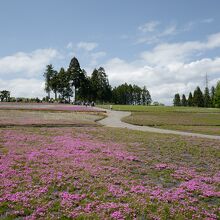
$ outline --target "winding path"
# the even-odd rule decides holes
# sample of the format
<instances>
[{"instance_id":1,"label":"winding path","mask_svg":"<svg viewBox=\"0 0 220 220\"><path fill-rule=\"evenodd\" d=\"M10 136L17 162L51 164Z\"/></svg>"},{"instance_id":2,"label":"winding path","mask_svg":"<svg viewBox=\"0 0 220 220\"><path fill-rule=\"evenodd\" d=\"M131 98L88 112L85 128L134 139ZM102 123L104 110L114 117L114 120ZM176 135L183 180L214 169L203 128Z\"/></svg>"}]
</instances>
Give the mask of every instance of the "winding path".
<instances>
[{"instance_id":1,"label":"winding path","mask_svg":"<svg viewBox=\"0 0 220 220\"><path fill-rule=\"evenodd\" d=\"M120 111L114 111L106 110L107 114L107 117L99 121L100 124L106 126L110 127L125 128L133 130L143 131L159 133L166 134L171 134L187 136L203 138L206 138L220 140L220 136L214 135L207 135L203 134L193 133L188 132L171 130L165 129L155 128L147 126L141 126L129 124L121 121L122 118L130 115L131 113L132 112Z\"/></svg>"}]
</instances>

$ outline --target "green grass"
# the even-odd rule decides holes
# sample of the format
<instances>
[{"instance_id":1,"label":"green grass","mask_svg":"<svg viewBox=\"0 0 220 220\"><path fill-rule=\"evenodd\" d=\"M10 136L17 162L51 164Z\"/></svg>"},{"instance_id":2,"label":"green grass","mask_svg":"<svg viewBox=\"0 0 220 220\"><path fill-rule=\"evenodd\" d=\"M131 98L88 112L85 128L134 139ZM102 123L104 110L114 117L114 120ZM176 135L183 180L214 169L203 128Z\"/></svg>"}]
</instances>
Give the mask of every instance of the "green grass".
<instances>
[{"instance_id":1,"label":"green grass","mask_svg":"<svg viewBox=\"0 0 220 220\"><path fill-rule=\"evenodd\" d=\"M178 130L200 133L220 135L220 113L215 113L209 112L211 113L191 112L192 113L186 112L132 112L131 116L129 116L123 119L123 121L124 121L131 124L139 125L152 126L165 129Z\"/></svg>"},{"instance_id":2,"label":"green grass","mask_svg":"<svg viewBox=\"0 0 220 220\"><path fill-rule=\"evenodd\" d=\"M204 113L215 112L220 113L220 109L216 108L207 108L189 107L183 107L165 106L152 106L134 105L112 105L112 109L115 110L123 111L140 112L197 112ZM98 107L104 108L105 109L109 109L110 107L110 105L99 105Z\"/></svg>"},{"instance_id":3,"label":"green grass","mask_svg":"<svg viewBox=\"0 0 220 220\"><path fill-rule=\"evenodd\" d=\"M152 126L164 129L178 130L198 133L216 135L220 135L220 109L214 108L207 108L185 107L175 107L169 106L171 107L159 106L143 106L121 105L113 105L113 109L115 110L128 111L132 112L131 116L124 118L123 121L131 124L143 126ZM106 108L109 106L100 106Z\"/></svg>"}]
</instances>

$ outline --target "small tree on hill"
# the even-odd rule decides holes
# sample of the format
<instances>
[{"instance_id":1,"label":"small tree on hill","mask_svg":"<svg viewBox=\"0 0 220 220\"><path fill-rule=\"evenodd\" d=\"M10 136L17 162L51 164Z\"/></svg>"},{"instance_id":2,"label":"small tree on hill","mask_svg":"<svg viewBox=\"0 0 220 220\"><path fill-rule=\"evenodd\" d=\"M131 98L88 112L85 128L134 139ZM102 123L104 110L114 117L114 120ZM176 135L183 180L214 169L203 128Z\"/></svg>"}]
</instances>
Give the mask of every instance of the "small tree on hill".
<instances>
[{"instance_id":1,"label":"small tree on hill","mask_svg":"<svg viewBox=\"0 0 220 220\"><path fill-rule=\"evenodd\" d=\"M204 107L204 99L203 94L200 88L201 87L197 87L194 92L193 99L194 105L198 107Z\"/></svg>"},{"instance_id":2,"label":"small tree on hill","mask_svg":"<svg viewBox=\"0 0 220 220\"><path fill-rule=\"evenodd\" d=\"M220 81L218 81L215 91L214 101L215 100L214 102L215 104L215 107L220 108Z\"/></svg>"},{"instance_id":3,"label":"small tree on hill","mask_svg":"<svg viewBox=\"0 0 220 220\"><path fill-rule=\"evenodd\" d=\"M71 98L73 92L71 88L69 77L68 73L66 72L64 68L61 68L58 74L58 82L57 80L58 86L58 92L60 93L61 97L64 100L68 100L69 102L70 96Z\"/></svg>"},{"instance_id":4,"label":"small tree on hill","mask_svg":"<svg viewBox=\"0 0 220 220\"><path fill-rule=\"evenodd\" d=\"M10 100L10 92L6 90L2 90L4 91L0 91L0 97L2 103L4 101L9 102Z\"/></svg>"},{"instance_id":5,"label":"small tree on hill","mask_svg":"<svg viewBox=\"0 0 220 220\"><path fill-rule=\"evenodd\" d=\"M150 105L152 101L150 93L146 88L146 86L144 86L142 90L142 104L145 105Z\"/></svg>"},{"instance_id":6,"label":"small tree on hill","mask_svg":"<svg viewBox=\"0 0 220 220\"><path fill-rule=\"evenodd\" d=\"M211 107L211 99L208 87L206 87L204 93L204 107Z\"/></svg>"},{"instance_id":7,"label":"small tree on hill","mask_svg":"<svg viewBox=\"0 0 220 220\"><path fill-rule=\"evenodd\" d=\"M181 102L182 106L187 106L187 100L185 94L184 95L183 93Z\"/></svg>"},{"instance_id":8,"label":"small tree on hill","mask_svg":"<svg viewBox=\"0 0 220 220\"><path fill-rule=\"evenodd\" d=\"M73 87L74 85L74 87L75 93L74 91L75 97L75 101L78 97L77 96L77 92L78 90L81 86L85 80L86 76L85 77L85 72L83 71L82 70L78 61L76 57L74 57L73 59L72 57L71 63L70 61L69 67L67 71L67 73L69 77L70 85L71 83Z\"/></svg>"},{"instance_id":9,"label":"small tree on hill","mask_svg":"<svg viewBox=\"0 0 220 220\"><path fill-rule=\"evenodd\" d=\"M216 87L212 86L211 91L211 107L215 107L215 88Z\"/></svg>"},{"instance_id":10,"label":"small tree on hill","mask_svg":"<svg viewBox=\"0 0 220 220\"><path fill-rule=\"evenodd\" d=\"M57 99L57 95L59 88L60 84L59 75L57 71L54 71L54 73L52 77L51 81L50 85L51 83L51 90L54 92L55 96L55 101Z\"/></svg>"},{"instance_id":11,"label":"small tree on hill","mask_svg":"<svg viewBox=\"0 0 220 220\"><path fill-rule=\"evenodd\" d=\"M181 106L181 103L180 96L177 92L177 94L175 94L173 102L174 106Z\"/></svg>"},{"instance_id":12,"label":"small tree on hill","mask_svg":"<svg viewBox=\"0 0 220 220\"><path fill-rule=\"evenodd\" d=\"M48 66L47 64L46 69L44 73L45 83L45 90L48 94L48 98L50 99L50 93L52 89L52 79L55 73L54 69L52 65L52 64L49 65Z\"/></svg>"},{"instance_id":13,"label":"small tree on hill","mask_svg":"<svg viewBox=\"0 0 220 220\"><path fill-rule=\"evenodd\" d=\"M190 91L188 98L188 104L187 102L188 106L191 106L189 107L193 106L193 97L191 92Z\"/></svg>"}]
</instances>

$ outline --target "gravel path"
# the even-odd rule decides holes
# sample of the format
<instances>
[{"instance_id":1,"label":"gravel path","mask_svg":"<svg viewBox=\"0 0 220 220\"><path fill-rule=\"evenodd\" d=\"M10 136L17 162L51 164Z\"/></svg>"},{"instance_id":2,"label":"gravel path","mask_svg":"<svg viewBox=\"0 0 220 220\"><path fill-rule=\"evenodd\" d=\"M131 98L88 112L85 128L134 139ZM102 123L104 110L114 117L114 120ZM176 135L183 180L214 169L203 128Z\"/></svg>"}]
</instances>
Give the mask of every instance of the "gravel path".
<instances>
[{"instance_id":1,"label":"gravel path","mask_svg":"<svg viewBox=\"0 0 220 220\"><path fill-rule=\"evenodd\" d=\"M131 113L132 112L120 111L114 111L106 110L107 114L107 117L99 121L100 124L106 126L110 127L125 128L133 130L137 130L142 131L152 132L166 134L172 134L197 137L204 138L215 139L220 140L220 136L214 135L209 135L194 133L179 131L165 129L155 128L147 126L141 126L129 124L121 121L122 118L130 115Z\"/></svg>"}]
</instances>

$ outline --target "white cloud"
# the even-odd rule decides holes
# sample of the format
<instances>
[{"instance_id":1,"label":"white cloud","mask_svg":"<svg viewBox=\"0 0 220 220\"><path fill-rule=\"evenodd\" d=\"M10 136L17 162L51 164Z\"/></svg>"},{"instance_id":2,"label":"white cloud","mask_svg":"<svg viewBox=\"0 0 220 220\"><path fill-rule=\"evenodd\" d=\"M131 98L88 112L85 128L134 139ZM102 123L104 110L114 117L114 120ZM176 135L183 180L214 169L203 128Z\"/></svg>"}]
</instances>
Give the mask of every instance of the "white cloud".
<instances>
[{"instance_id":1,"label":"white cloud","mask_svg":"<svg viewBox=\"0 0 220 220\"><path fill-rule=\"evenodd\" d=\"M159 24L161 23L157 21L151 21L149 22L148 22L138 27L138 31L139 30L145 33L150 32L154 32Z\"/></svg>"},{"instance_id":2,"label":"white cloud","mask_svg":"<svg viewBox=\"0 0 220 220\"><path fill-rule=\"evenodd\" d=\"M4 90L8 90L11 92L11 96L14 97L29 97L27 98L37 97L41 98L45 96L44 87L44 82L43 80L33 79L27 79L17 78L19 79L7 80L1 80L0 78L0 86L1 90L6 89Z\"/></svg>"},{"instance_id":3,"label":"white cloud","mask_svg":"<svg viewBox=\"0 0 220 220\"><path fill-rule=\"evenodd\" d=\"M205 24L209 24L213 22L215 20L212 18L207 18L209 19L205 19L197 21L190 21L187 23L183 25L177 25L177 23L172 23L169 25L163 25L162 23L153 21L147 23L138 27L138 29L140 32L136 40L136 44L137 43L155 44L163 41L168 37L190 31L197 25L202 23Z\"/></svg>"},{"instance_id":4,"label":"white cloud","mask_svg":"<svg viewBox=\"0 0 220 220\"><path fill-rule=\"evenodd\" d=\"M171 25L167 27L166 27L162 33L158 35L160 36L159 37L167 36L176 34L177 32L177 30L176 25Z\"/></svg>"},{"instance_id":5,"label":"white cloud","mask_svg":"<svg viewBox=\"0 0 220 220\"><path fill-rule=\"evenodd\" d=\"M138 28L141 32L141 36L138 36L137 40L136 41L137 44L142 43L153 44L157 43L162 39L168 36L171 36L176 34L181 31L179 30L177 30L176 24L172 24L164 28L160 28L160 30L156 27L160 24L159 23L149 22L142 26L139 26Z\"/></svg>"},{"instance_id":6,"label":"white cloud","mask_svg":"<svg viewBox=\"0 0 220 220\"><path fill-rule=\"evenodd\" d=\"M79 49L83 49L87 51L91 51L95 49L98 45L97 43L93 42L79 42L77 45L77 46Z\"/></svg>"},{"instance_id":7,"label":"white cloud","mask_svg":"<svg viewBox=\"0 0 220 220\"><path fill-rule=\"evenodd\" d=\"M210 85L215 85L212 83L220 79L218 74L220 71L220 57L213 59L204 59L184 64L184 63L168 64L162 67L156 66L153 67L148 65L142 61L129 63L125 61L118 58L115 58L107 62L104 66L109 77L110 82L113 86L118 85L125 82L142 86L146 85L150 91L152 95L153 99L167 104L172 104L173 95L178 92L188 95L189 91L193 91L199 84L203 89L204 83L204 77L205 73L208 73L210 78ZM142 62L142 65L139 64Z\"/></svg>"},{"instance_id":8,"label":"white cloud","mask_svg":"<svg viewBox=\"0 0 220 220\"><path fill-rule=\"evenodd\" d=\"M169 43L171 44L166 43L157 45L152 51L142 52L141 54L141 58L142 58L149 64L154 65L158 65L162 66L166 65L170 63L183 62L190 60L195 54L197 52L208 50L209 50L220 47L220 33L216 33L208 37L207 41L202 42L198 41L192 41L180 43Z\"/></svg>"},{"instance_id":9,"label":"white cloud","mask_svg":"<svg viewBox=\"0 0 220 220\"><path fill-rule=\"evenodd\" d=\"M90 55L91 59L90 64L92 66L97 65L99 60L104 57L106 56L106 52L102 51L94 53L92 53Z\"/></svg>"},{"instance_id":10,"label":"white cloud","mask_svg":"<svg viewBox=\"0 0 220 220\"><path fill-rule=\"evenodd\" d=\"M55 59L62 57L57 50L49 48L50 49L39 49L29 53L19 52L12 55L0 58L0 90L5 89L11 91L11 96L22 97L41 97L45 96L44 88L43 75L44 70L47 64L51 63Z\"/></svg>"},{"instance_id":11,"label":"white cloud","mask_svg":"<svg viewBox=\"0 0 220 220\"><path fill-rule=\"evenodd\" d=\"M97 45L96 43L81 42L80 48L86 50L81 52L84 59L88 64L87 68L91 70L94 66L101 65L105 68L108 75L110 83L114 86L125 82L142 86L146 85L150 91L154 100L162 102L166 104L172 104L173 95L178 92L188 95L189 91L194 90L197 85L204 87L204 74L208 73L210 81L210 85L214 85L220 78L220 57L210 58L204 57L205 53L220 47L220 32L207 37L205 41L193 41L174 43L162 43L157 45L152 49L148 51L142 51L134 62L128 62L117 57L111 59L105 62L101 62L106 55L105 51L93 51ZM6 89L12 91L12 96L39 97L45 96L42 74L45 66L60 57L59 51L52 49L41 49L28 53L20 52L9 56L0 58L0 89ZM174 34L176 30L175 25L165 28L163 34ZM69 44L69 47L73 47L73 44ZM201 53L204 56L196 56Z\"/></svg>"},{"instance_id":12,"label":"white cloud","mask_svg":"<svg viewBox=\"0 0 220 220\"><path fill-rule=\"evenodd\" d=\"M110 83L114 85L117 85L125 82L133 84L137 84L141 86L146 85L152 94L153 99L168 104L172 104L173 95L178 92L188 94L189 92L194 90L198 85L204 88L205 84L205 74L208 73L210 80L210 86L214 85L220 78L220 57L212 58L202 58L198 59L194 54L203 51L211 50L220 47L220 33L216 33L216 34L209 36L206 41L193 41L171 44L159 44L150 51L142 52L138 60L131 62L127 62L124 60L118 58L114 58L108 61L104 66L109 77Z\"/></svg>"},{"instance_id":13,"label":"white cloud","mask_svg":"<svg viewBox=\"0 0 220 220\"><path fill-rule=\"evenodd\" d=\"M66 47L68 49L72 49L73 47L73 43L71 42L69 42Z\"/></svg>"},{"instance_id":14,"label":"white cloud","mask_svg":"<svg viewBox=\"0 0 220 220\"><path fill-rule=\"evenodd\" d=\"M0 58L0 76L5 76L8 74L13 75L11 74L21 77L21 76L30 77L42 75L42 72L47 64L48 64L54 59L59 57L60 55L57 50L53 49L49 48L51 49L42 49L36 50L30 53L19 52L14 54L13 55Z\"/></svg>"},{"instance_id":15,"label":"white cloud","mask_svg":"<svg viewBox=\"0 0 220 220\"><path fill-rule=\"evenodd\" d=\"M206 18L208 19L204 19L200 22L209 24L213 22L214 22L214 18Z\"/></svg>"}]
</instances>

